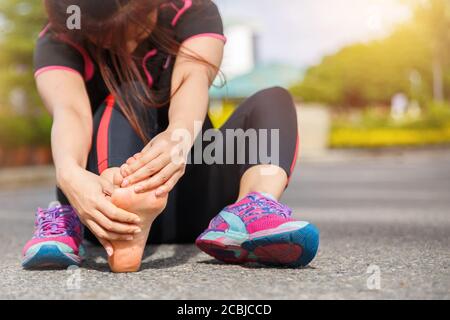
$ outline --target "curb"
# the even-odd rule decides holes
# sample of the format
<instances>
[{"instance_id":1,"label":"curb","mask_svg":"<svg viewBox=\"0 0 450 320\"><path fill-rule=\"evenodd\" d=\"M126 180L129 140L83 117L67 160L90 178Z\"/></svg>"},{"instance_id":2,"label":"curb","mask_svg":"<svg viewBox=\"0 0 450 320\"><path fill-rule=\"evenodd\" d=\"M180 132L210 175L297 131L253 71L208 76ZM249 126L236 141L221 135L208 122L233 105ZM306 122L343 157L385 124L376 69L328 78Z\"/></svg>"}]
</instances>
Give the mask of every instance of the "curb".
<instances>
[{"instance_id":1,"label":"curb","mask_svg":"<svg viewBox=\"0 0 450 320\"><path fill-rule=\"evenodd\" d=\"M13 187L28 185L41 184L56 184L55 170L53 166L36 166L34 167L28 167L0 169L0 188Z\"/></svg>"},{"instance_id":2,"label":"curb","mask_svg":"<svg viewBox=\"0 0 450 320\"><path fill-rule=\"evenodd\" d=\"M397 148L370 150L350 150L346 149L342 150L329 150L315 154L300 154L298 161L301 165L302 163L309 164L355 162L381 160L388 158L395 158L399 160L407 160L407 156L414 155L414 159L419 160L432 157L441 157L450 158L450 147L425 147L423 148L412 148L408 149L402 148ZM56 185L56 179L54 166L51 165L47 166L37 166L13 168L6 168L0 169L0 188L5 188L25 186L41 184Z\"/></svg>"}]
</instances>

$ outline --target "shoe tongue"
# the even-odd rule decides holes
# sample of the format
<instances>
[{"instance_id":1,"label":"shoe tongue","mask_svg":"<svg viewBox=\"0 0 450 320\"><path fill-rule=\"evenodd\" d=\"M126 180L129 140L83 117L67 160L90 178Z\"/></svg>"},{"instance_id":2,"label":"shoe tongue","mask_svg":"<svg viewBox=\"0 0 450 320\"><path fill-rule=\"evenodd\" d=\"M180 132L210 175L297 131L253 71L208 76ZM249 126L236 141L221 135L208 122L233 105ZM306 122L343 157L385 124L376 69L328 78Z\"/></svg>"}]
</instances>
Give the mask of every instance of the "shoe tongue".
<instances>
[{"instance_id":1,"label":"shoe tongue","mask_svg":"<svg viewBox=\"0 0 450 320\"><path fill-rule=\"evenodd\" d=\"M272 195L268 193L265 193L261 192L260 195L264 196L266 198L270 199L270 200L278 202L278 200Z\"/></svg>"},{"instance_id":2,"label":"shoe tongue","mask_svg":"<svg viewBox=\"0 0 450 320\"><path fill-rule=\"evenodd\" d=\"M288 217L292 217L292 210L288 207L278 202L276 198L270 194L254 192L249 194L242 200L233 206L235 213L240 216L248 214L255 211L250 208L256 209L257 212L261 210L267 213L272 213ZM259 204L255 206L256 202Z\"/></svg>"},{"instance_id":3,"label":"shoe tongue","mask_svg":"<svg viewBox=\"0 0 450 320\"><path fill-rule=\"evenodd\" d=\"M38 238L60 236L65 236L67 235L78 238L82 237L83 229L78 217L70 206L57 206L51 209L45 209L39 208L36 213L35 232L35 236Z\"/></svg>"},{"instance_id":4,"label":"shoe tongue","mask_svg":"<svg viewBox=\"0 0 450 320\"><path fill-rule=\"evenodd\" d=\"M48 209L54 209L60 207L61 207L61 203L58 201L54 201L52 202L48 205Z\"/></svg>"},{"instance_id":5,"label":"shoe tongue","mask_svg":"<svg viewBox=\"0 0 450 320\"><path fill-rule=\"evenodd\" d=\"M42 224L46 230L50 230L52 232L64 231L65 225L69 223L70 217L66 211L58 207L53 207L55 208L47 209L43 210L43 209L38 210L38 214L40 218Z\"/></svg>"}]
</instances>

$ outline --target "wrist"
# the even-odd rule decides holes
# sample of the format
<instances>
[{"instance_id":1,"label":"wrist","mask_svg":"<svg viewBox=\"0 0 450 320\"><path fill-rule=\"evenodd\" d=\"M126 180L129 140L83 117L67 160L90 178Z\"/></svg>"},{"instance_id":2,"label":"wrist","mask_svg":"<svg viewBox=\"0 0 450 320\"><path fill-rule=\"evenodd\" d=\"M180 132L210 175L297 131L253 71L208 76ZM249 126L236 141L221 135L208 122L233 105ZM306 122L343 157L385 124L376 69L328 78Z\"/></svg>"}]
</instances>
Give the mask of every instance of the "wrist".
<instances>
[{"instance_id":1,"label":"wrist","mask_svg":"<svg viewBox=\"0 0 450 320\"><path fill-rule=\"evenodd\" d=\"M68 164L66 165L60 166L56 166L56 179L58 187L59 187L64 191L65 187L72 181L73 181L73 177L79 175L80 171L85 170L78 165L74 164Z\"/></svg>"},{"instance_id":2,"label":"wrist","mask_svg":"<svg viewBox=\"0 0 450 320\"><path fill-rule=\"evenodd\" d=\"M184 131L190 134L190 135L193 140L197 137L200 132L202 132L204 122L202 121L197 120L189 121L183 121L179 120L181 121L170 121L169 125L166 131L170 133L173 133L177 131Z\"/></svg>"},{"instance_id":3,"label":"wrist","mask_svg":"<svg viewBox=\"0 0 450 320\"><path fill-rule=\"evenodd\" d=\"M181 121L171 121L170 120L169 125L166 130L166 131L171 132L173 132L177 130L189 130L188 127L185 122Z\"/></svg>"}]
</instances>

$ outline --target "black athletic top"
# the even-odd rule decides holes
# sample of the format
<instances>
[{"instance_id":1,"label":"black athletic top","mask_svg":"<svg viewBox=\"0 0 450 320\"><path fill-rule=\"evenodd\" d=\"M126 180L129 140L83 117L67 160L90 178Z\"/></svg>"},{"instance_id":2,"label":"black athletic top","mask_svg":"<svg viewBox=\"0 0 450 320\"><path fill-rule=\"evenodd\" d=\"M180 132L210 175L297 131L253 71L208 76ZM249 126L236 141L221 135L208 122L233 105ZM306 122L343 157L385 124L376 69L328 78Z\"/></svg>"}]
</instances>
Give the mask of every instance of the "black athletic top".
<instances>
[{"instance_id":1,"label":"black athletic top","mask_svg":"<svg viewBox=\"0 0 450 320\"><path fill-rule=\"evenodd\" d=\"M109 93L100 73L98 66L85 49L67 40L62 39L52 32L50 24L40 34L34 56L35 76L50 70L60 69L79 73L84 78L93 111L105 100ZM211 0L171 0L164 3L159 10L157 24L168 29L175 40L181 43L192 38L205 36L217 38L226 41L224 36L222 20L217 7ZM165 92L170 95L171 80L174 66L175 58L162 50L150 35L147 39L142 42L136 50L146 84L156 92L163 88L169 88ZM162 97L162 101L167 101L170 96Z\"/></svg>"}]
</instances>

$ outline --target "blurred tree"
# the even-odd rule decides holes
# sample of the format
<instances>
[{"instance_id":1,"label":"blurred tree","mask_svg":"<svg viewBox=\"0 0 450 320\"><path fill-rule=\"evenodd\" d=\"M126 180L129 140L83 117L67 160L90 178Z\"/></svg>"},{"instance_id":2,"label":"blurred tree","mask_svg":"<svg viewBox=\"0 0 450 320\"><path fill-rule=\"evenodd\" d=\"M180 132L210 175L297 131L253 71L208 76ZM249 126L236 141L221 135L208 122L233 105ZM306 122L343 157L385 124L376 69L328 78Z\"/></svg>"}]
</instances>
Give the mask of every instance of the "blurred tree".
<instances>
[{"instance_id":1,"label":"blurred tree","mask_svg":"<svg viewBox=\"0 0 450 320\"><path fill-rule=\"evenodd\" d=\"M34 0L0 0L0 105L3 113L8 112L18 113L31 116L39 112L41 104L36 93L34 82L32 61L33 51L38 34L45 24L45 17L42 2Z\"/></svg>"},{"instance_id":2,"label":"blurred tree","mask_svg":"<svg viewBox=\"0 0 450 320\"><path fill-rule=\"evenodd\" d=\"M444 88L450 88L450 55L448 51L450 47L449 37L450 27L450 0L438 0L420 1L414 4L416 8L411 21L400 26L387 38L364 44L351 45L330 56L324 58L321 64L313 67L308 70L302 83L292 88L293 94L306 101L317 101L333 105L350 106L366 106L370 104L389 104L392 96L399 92L404 92L413 98L421 101L444 97Z\"/></svg>"},{"instance_id":3,"label":"blurred tree","mask_svg":"<svg viewBox=\"0 0 450 320\"><path fill-rule=\"evenodd\" d=\"M449 68L450 52L450 0L429 0L427 1L420 1L416 4L415 17L416 22L419 26L425 39L429 39L432 52L433 91L435 100L441 101L445 100L444 80L444 68Z\"/></svg>"}]
</instances>

